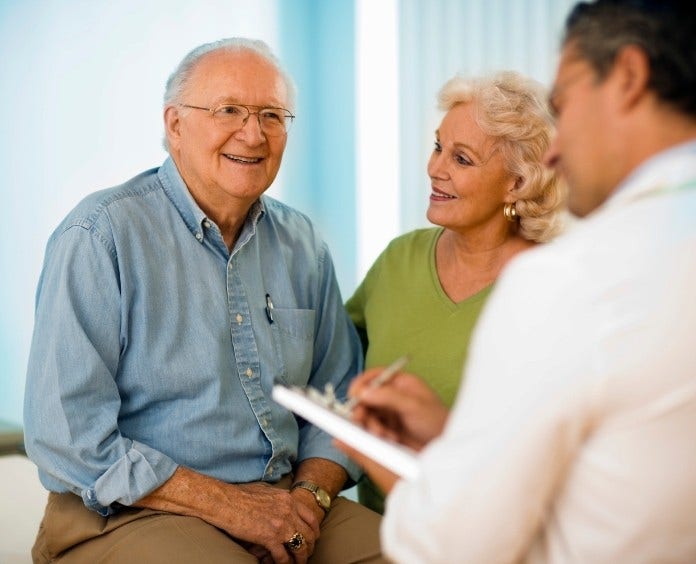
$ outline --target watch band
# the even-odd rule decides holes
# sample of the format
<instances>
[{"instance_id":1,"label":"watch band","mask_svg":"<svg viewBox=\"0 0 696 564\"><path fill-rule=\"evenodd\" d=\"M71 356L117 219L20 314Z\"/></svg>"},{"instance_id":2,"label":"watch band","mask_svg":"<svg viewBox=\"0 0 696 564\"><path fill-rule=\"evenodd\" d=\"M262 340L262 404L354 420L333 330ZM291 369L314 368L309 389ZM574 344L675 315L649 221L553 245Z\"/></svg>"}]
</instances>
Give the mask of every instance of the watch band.
<instances>
[{"instance_id":1,"label":"watch band","mask_svg":"<svg viewBox=\"0 0 696 564\"><path fill-rule=\"evenodd\" d=\"M317 503L327 514L331 506L331 499L328 493L315 483L310 481L303 480L295 483L290 487L291 491L297 488L302 488L311 492L314 496Z\"/></svg>"}]
</instances>

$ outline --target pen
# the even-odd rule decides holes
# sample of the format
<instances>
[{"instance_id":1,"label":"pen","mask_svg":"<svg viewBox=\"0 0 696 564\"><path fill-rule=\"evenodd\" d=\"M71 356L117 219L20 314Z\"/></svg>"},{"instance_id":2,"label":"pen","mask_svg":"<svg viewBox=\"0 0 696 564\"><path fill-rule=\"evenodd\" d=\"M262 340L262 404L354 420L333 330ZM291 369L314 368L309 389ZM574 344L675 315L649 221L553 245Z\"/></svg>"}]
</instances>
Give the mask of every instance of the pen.
<instances>
[{"instance_id":1,"label":"pen","mask_svg":"<svg viewBox=\"0 0 696 564\"><path fill-rule=\"evenodd\" d=\"M371 388L375 388L384 384L406 365L409 359L408 355L401 356L388 366L375 378L367 385ZM344 408L351 409L359 402L359 398L356 396L349 399L344 403Z\"/></svg>"},{"instance_id":2,"label":"pen","mask_svg":"<svg viewBox=\"0 0 696 564\"><path fill-rule=\"evenodd\" d=\"M272 311L273 313L273 305L270 294L267 293L265 296L266 305L265 309L266 313L266 315L270 324L274 322Z\"/></svg>"}]
</instances>

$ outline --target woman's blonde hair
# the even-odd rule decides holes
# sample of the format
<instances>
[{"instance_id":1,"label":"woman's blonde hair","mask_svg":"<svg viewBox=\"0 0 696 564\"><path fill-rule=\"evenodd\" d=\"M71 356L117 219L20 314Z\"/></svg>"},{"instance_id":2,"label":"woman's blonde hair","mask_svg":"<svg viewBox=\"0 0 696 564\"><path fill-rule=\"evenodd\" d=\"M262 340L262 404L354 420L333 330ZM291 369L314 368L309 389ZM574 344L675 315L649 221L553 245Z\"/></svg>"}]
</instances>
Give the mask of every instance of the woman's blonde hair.
<instances>
[{"instance_id":1,"label":"woman's blonde hair","mask_svg":"<svg viewBox=\"0 0 696 564\"><path fill-rule=\"evenodd\" d=\"M473 78L455 76L444 85L438 95L439 109L446 111L461 103L473 103L477 123L486 134L496 139L495 146L500 152L509 172L518 178L517 188L518 200L514 203L519 220L519 232L522 237L539 242L548 241L561 231L563 225L562 216L566 192L565 185L555 173L543 164L542 159L551 141L554 131L553 120L547 104L546 91L540 83L513 71L504 71L490 76Z\"/></svg>"}]
</instances>

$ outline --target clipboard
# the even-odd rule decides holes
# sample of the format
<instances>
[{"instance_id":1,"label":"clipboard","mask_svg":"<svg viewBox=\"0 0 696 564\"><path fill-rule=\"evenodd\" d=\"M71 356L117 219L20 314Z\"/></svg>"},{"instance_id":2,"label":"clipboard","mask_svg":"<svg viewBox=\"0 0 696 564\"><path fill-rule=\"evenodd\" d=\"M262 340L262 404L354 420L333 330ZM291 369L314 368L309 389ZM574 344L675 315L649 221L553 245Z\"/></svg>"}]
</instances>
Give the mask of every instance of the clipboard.
<instances>
[{"instance_id":1,"label":"clipboard","mask_svg":"<svg viewBox=\"0 0 696 564\"><path fill-rule=\"evenodd\" d=\"M271 391L273 400L355 449L361 452L391 471L406 479L415 479L419 473L418 454L415 450L408 448L393 441L373 435L344 415L320 403L311 397L304 388L284 386L276 383Z\"/></svg>"}]
</instances>

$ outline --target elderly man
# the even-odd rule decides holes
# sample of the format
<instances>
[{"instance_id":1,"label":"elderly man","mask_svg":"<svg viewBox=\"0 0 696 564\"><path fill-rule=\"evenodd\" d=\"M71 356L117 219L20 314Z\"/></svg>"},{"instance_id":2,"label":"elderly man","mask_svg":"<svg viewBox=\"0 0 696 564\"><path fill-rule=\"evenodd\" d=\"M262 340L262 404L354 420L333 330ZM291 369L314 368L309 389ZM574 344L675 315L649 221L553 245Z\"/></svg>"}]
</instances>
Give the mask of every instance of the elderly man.
<instances>
[{"instance_id":1,"label":"elderly man","mask_svg":"<svg viewBox=\"0 0 696 564\"><path fill-rule=\"evenodd\" d=\"M696 321L696 29L690 3L677 0L600 0L577 5L568 18L562 52L550 100L557 117L557 135L547 154L547 161L570 181L569 207L582 218L566 237L522 255L504 271L477 327L466 371L467 380L449 418L428 389L416 377L402 373L380 389L365 388L375 371L356 380L351 391L363 400L361 419L380 431L422 450L419 478L402 482L372 461L354 453L389 495L381 533L386 556L403 563L463 562L696 563L696 355L693 350ZM383 429L382 420L398 422Z\"/></svg>"},{"instance_id":2,"label":"elderly man","mask_svg":"<svg viewBox=\"0 0 696 564\"><path fill-rule=\"evenodd\" d=\"M34 561L89 562L379 562L378 515L337 495L348 479L356 480L357 468L316 428L299 420L269 398L274 381L321 388L330 383L341 395L360 366L360 344L342 305L329 252L306 217L263 194L277 175L292 120L293 86L266 45L259 41L230 39L197 47L181 63L167 83L164 108L166 143L170 156L160 168L147 171L120 186L91 194L69 214L50 238L37 294L35 329L27 375L25 411L26 450L38 466L42 482L51 493L33 552Z\"/></svg>"}]
</instances>

